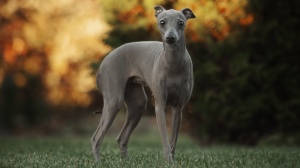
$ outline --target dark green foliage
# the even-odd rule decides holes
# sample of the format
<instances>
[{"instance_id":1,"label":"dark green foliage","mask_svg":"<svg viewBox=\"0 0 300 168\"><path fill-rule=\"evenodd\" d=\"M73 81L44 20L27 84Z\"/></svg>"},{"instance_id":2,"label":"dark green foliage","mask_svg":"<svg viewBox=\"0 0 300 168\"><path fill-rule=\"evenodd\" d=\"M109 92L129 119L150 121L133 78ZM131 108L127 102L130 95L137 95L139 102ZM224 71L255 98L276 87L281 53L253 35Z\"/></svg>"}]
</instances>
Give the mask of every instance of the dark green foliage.
<instances>
[{"instance_id":1,"label":"dark green foliage","mask_svg":"<svg viewBox=\"0 0 300 168\"><path fill-rule=\"evenodd\" d=\"M206 44L192 44L188 47L193 57L195 77L195 91L192 100L193 110L189 117L195 119L195 127L198 127L200 137L207 137L204 141L208 142L212 140L216 140L224 142L234 142L250 144L255 144L261 138L273 134L291 135L299 133L300 123L300 76L299 65L300 61L299 52L300 37L298 27L300 27L299 16L300 1L250 1L249 12L254 14L254 23L248 27L239 27L234 35L221 42ZM295 143L300 144L299 136Z\"/></svg>"}]
</instances>

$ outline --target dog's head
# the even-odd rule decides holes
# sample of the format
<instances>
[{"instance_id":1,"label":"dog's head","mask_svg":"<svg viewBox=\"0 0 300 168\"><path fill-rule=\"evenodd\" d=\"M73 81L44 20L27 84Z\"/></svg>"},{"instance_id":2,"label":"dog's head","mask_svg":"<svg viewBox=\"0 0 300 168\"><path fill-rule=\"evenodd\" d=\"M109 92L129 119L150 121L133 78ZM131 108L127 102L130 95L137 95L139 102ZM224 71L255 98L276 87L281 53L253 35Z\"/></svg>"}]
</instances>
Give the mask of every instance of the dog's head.
<instances>
[{"instance_id":1,"label":"dog's head","mask_svg":"<svg viewBox=\"0 0 300 168\"><path fill-rule=\"evenodd\" d=\"M187 19L195 18L195 16L192 11L188 8L185 8L179 11L171 9L172 10L166 10L161 6L156 6L154 7L155 11L155 17L157 18L157 22L159 30L161 34L162 38L163 41L169 44L174 44L182 38Z\"/></svg>"}]
</instances>

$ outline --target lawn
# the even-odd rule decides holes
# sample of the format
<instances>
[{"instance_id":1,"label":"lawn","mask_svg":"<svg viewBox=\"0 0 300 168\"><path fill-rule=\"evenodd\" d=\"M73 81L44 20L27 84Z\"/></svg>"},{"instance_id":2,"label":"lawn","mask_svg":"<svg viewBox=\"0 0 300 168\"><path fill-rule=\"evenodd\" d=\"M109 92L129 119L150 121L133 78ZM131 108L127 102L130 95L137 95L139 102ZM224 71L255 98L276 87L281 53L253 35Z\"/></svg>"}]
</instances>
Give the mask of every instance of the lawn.
<instances>
[{"instance_id":1,"label":"lawn","mask_svg":"<svg viewBox=\"0 0 300 168\"><path fill-rule=\"evenodd\" d=\"M172 164L166 163L162 158L162 149L159 137L155 136L133 136L130 142L129 147L130 157L126 160L121 159L117 145L113 137L107 137L104 142L102 149L102 157L100 162L95 162L92 156L90 148L89 137L83 136L84 137L72 136L69 137L66 136L62 137L8 137L0 139L0 167L37 167L46 168L55 167L59 168L64 167L118 167L142 167L140 168L153 167L214 167L218 168L225 167L251 167L255 168L262 167L268 167L272 168L281 167L285 168L300 167L300 147L258 147L250 148L246 147L228 146L199 147L188 138L183 136L180 137L177 147L176 163Z\"/></svg>"}]
</instances>

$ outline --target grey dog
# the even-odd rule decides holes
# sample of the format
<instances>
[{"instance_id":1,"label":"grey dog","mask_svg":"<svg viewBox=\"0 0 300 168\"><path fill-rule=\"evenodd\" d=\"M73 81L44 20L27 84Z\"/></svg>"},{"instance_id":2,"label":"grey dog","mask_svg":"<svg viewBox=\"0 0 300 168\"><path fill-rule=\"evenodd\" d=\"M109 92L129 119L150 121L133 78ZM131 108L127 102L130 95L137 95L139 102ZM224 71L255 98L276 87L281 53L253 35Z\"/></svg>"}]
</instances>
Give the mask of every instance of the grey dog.
<instances>
[{"instance_id":1,"label":"grey dog","mask_svg":"<svg viewBox=\"0 0 300 168\"><path fill-rule=\"evenodd\" d=\"M144 90L144 85L147 85L151 91L155 101L155 110L156 118L162 142L165 159L170 162L174 160L175 149L182 118L182 109L189 99L191 95L193 86L193 70L192 61L185 44L184 30L188 19L196 17L191 10L186 8L179 11L175 10L166 10L161 6L154 7L158 26L163 42L155 42L151 41L145 42L134 42L123 45L114 50L104 59L99 68L96 77L97 86L103 96L104 105L102 111L102 116L99 125L91 139L93 153L96 160L100 160L100 146L105 134L111 125L116 115L124 103L127 110L127 118L124 126L117 138L122 157L128 157L127 145L132 132L137 125L142 115L146 108L147 97ZM171 135L169 143L167 128L166 129L165 110L166 106L172 106L172 112Z\"/></svg>"}]
</instances>

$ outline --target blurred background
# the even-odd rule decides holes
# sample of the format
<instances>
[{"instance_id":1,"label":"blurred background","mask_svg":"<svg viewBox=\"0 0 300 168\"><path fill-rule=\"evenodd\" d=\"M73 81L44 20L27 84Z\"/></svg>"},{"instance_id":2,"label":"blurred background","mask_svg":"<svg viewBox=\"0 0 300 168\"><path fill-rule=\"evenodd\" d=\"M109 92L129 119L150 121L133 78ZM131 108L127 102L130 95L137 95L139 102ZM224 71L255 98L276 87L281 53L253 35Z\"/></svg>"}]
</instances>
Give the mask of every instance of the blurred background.
<instances>
[{"instance_id":1,"label":"blurred background","mask_svg":"<svg viewBox=\"0 0 300 168\"><path fill-rule=\"evenodd\" d=\"M300 145L300 54L299 50L300 38L300 1L294 0L287 1L255 0L136 0L129 1L106 0L50 0L46 1L32 0L0 0L0 136L33 134L38 135L59 135L69 133L80 135L93 132L101 115L95 116L92 112L102 108L102 98L95 85L95 73L103 58L113 49L127 42L147 40L161 41L154 15L154 5L161 5L168 9L173 8L179 10L188 6L197 17L188 21L186 31L187 47L194 63L194 75L195 83L192 98L184 110L182 127L181 131L191 136L200 144L226 143L251 145L262 144L287 145ZM144 116L154 117L153 106L150 98L148 109ZM148 129L149 123L156 127L155 120L140 123L139 128ZM121 120L114 122L122 126L125 115L122 111Z\"/></svg>"}]
</instances>

